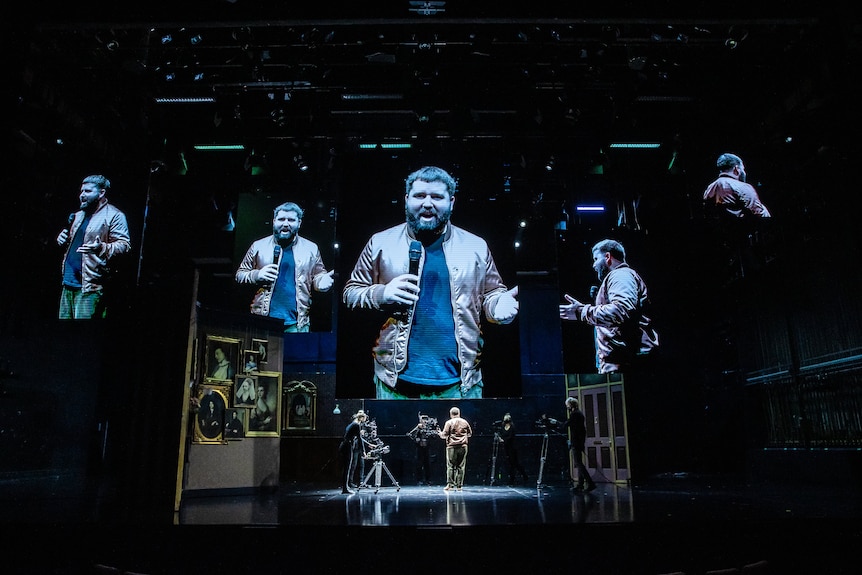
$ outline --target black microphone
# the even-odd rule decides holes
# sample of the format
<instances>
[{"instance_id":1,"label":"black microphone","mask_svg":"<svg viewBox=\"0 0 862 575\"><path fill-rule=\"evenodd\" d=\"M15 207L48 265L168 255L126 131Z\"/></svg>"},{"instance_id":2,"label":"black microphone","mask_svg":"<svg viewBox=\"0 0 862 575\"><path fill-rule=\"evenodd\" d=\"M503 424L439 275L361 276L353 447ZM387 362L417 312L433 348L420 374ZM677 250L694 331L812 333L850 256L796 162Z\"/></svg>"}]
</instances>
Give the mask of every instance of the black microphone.
<instances>
[{"instance_id":1,"label":"black microphone","mask_svg":"<svg viewBox=\"0 0 862 575\"><path fill-rule=\"evenodd\" d=\"M409 250L409 274L418 275L419 271L419 266L422 250L422 245L420 241L415 240L411 242Z\"/></svg>"},{"instance_id":2,"label":"black microphone","mask_svg":"<svg viewBox=\"0 0 862 575\"><path fill-rule=\"evenodd\" d=\"M69 214L67 226L70 227L74 221L75 217L75 212Z\"/></svg>"},{"instance_id":3,"label":"black microphone","mask_svg":"<svg viewBox=\"0 0 862 575\"><path fill-rule=\"evenodd\" d=\"M599 286L590 286L590 296L591 300L595 301L596 296L599 290Z\"/></svg>"},{"instance_id":4,"label":"black microphone","mask_svg":"<svg viewBox=\"0 0 862 575\"><path fill-rule=\"evenodd\" d=\"M279 260L281 253L282 249L280 245L276 243L274 246L273 257L273 262L278 268L279 264Z\"/></svg>"},{"instance_id":5,"label":"black microphone","mask_svg":"<svg viewBox=\"0 0 862 575\"><path fill-rule=\"evenodd\" d=\"M422 249L422 245L420 241L412 240L409 249L409 273L415 275L419 275L419 264L421 257ZM393 317L402 321L406 321L408 316L409 311L412 306L408 304L394 304L395 309L392 313Z\"/></svg>"}]
</instances>

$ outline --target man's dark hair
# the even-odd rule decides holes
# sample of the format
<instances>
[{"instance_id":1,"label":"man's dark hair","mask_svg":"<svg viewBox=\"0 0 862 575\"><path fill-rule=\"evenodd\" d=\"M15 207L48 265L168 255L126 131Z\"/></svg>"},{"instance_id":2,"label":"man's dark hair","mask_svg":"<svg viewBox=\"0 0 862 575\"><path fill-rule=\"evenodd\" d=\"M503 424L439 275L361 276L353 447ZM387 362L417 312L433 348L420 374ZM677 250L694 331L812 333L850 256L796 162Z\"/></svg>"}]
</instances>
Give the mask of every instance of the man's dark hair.
<instances>
[{"instance_id":1,"label":"man's dark hair","mask_svg":"<svg viewBox=\"0 0 862 575\"><path fill-rule=\"evenodd\" d=\"M281 211L289 212L294 211L297 215L297 219L301 221L304 215L304 210L300 206L293 202L286 202L274 208L273 213L273 218Z\"/></svg>"},{"instance_id":2,"label":"man's dark hair","mask_svg":"<svg viewBox=\"0 0 862 575\"><path fill-rule=\"evenodd\" d=\"M428 182L441 182L445 184L451 198L456 192L456 183L454 179L449 173L442 169L434 166L426 166L415 171L408 176L406 180L405 194L409 194L414 182L418 180Z\"/></svg>"},{"instance_id":3,"label":"man's dark hair","mask_svg":"<svg viewBox=\"0 0 862 575\"><path fill-rule=\"evenodd\" d=\"M734 154L730 153L724 153L719 156L716 163L717 168L722 172L726 171L730 171L733 167L741 165L743 163L740 157Z\"/></svg>"},{"instance_id":4,"label":"man's dark hair","mask_svg":"<svg viewBox=\"0 0 862 575\"><path fill-rule=\"evenodd\" d=\"M616 259L622 262L626 261L625 249L621 243L615 240L609 239L605 239L595 244L592 249L592 252L604 253L608 252Z\"/></svg>"},{"instance_id":5,"label":"man's dark hair","mask_svg":"<svg viewBox=\"0 0 862 575\"><path fill-rule=\"evenodd\" d=\"M82 180L82 184L86 183L93 184L100 188L105 190L106 193L110 191L111 184L108 178L102 175L89 175Z\"/></svg>"}]
</instances>

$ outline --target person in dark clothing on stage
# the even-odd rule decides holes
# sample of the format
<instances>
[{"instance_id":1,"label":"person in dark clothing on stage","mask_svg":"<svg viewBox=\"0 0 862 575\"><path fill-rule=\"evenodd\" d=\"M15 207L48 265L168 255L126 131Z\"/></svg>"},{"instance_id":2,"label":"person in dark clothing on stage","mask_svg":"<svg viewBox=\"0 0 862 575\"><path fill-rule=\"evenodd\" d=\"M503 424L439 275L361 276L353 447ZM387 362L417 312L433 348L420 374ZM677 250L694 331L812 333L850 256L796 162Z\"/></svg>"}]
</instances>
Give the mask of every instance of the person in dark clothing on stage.
<instances>
[{"instance_id":1,"label":"person in dark clothing on stage","mask_svg":"<svg viewBox=\"0 0 862 575\"><path fill-rule=\"evenodd\" d=\"M339 451L342 468L342 494L351 494L356 493L349 488L349 479L355 469L356 461L354 461L353 450L354 441L361 441L361 425L368 418L363 410L359 410L353 417L351 422L346 426L343 438L339 446Z\"/></svg>"},{"instance_id":2,"label":"person in dark clothing on stage","mask_svg":"<svg viewBox=\"0 0 862 575\"><path fill-rule=\"evenodd\" d=\"M366 413L366 419L360 423L360 434L353 442L352 447L353 453L348 476L348 485L351 489L363 487L368 487L365 483L366 469L365 464L367 456L366 446L369 439L369 424Z\"/></svg>"},{"instance_id":3,"label":"person in dark clothing on stage","mask_svg":"<svg viewBox=\"0 0 862 575\"><path fill-rule=\"evenodd\" d=\"M511 414L507 413L503 416L502 425L498 434L506 456L509 481L509 485L514 485L516 472L520 473L525 483L527 482L528 476L524 468L519 462L515 439L516 433Z\"/></svg>"},{"instance_id":4,"label":"person in dark clothing on stage","mask_svg":"<svg viewBox=\"0 0 862 575\"><path fill-rule=\"evenodd\" d=\"M577 398L569 397L564 401L568 414L566 421L562 422L552 418L546 419L561 432L568 429L568 446L570 451L572 466L570 471L573 484L577 484L575 489L579 491L592 491L597 487L585 466L583 456L585 449L586 434L585 417L579 406Z\"/></svg>"},{"instance_id":5,"label":"person in dark clothing on stage","mask_svg":"<svg viewBox=\"0 0 862 575\"><path fill-rule=\"evenodd\" d=\"M416 446L416 479L419 485L431 485L430 450L429 439L437 435L439 427L435 418L419 413L419 423L410 431L406 435L412 439Z\"/></svg>"}]
</instances>

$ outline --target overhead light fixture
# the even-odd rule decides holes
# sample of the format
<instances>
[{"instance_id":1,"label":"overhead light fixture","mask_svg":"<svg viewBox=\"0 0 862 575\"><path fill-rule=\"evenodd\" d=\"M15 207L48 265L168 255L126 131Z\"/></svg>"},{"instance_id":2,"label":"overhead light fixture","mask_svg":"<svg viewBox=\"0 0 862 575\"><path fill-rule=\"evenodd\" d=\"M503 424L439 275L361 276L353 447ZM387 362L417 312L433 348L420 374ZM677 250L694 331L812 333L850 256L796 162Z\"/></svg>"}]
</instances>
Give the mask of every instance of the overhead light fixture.
<instances>
[{"instance_id":1,"label":"overhead light fixture","mask_svg":"<svg viewBox=\"0 0 862 575\"><path fill-rule=\"evenodd\" d=\"M210 145L194 145L193 148L199 151L229 151L244 150L245 146L242 144L214 144Z\"/></svg>"},{"instance_id":2,"label":"overhead light fixture","mask_svg":"<svg viewBox=\"0 0 862 575\"><path fill-rule=\"evenodd\" d=\"M551 155L547 161L545 165L545 170L549 172L553 171L555 166L555 159L553 155Z\"/></svg>"},{"instance_id":3,"label":"overhead light fixture","mask_svg":"<svg viewBox=\"0 0 862 575\"><path fill-rule=\"evenodd\" d=\"M297 168L302 172L308 171L309 167L303 158L301 154L294 157L293 160Z\"/></svg>"},{"instance_id":4,"label":"overhead light fixture","mask_svg":"<svg viewBox=\"0 0 862 575\"><path fill-rule=\"evenodd\" d=\"M409 11L417 13L424 16L430 16L445 12L445 1L423 0L412 0L409 2L410 6Z\"/></svg>"},{"instance_id":5,"label":"overhead light fixture","mask_svg":"<svg viewBox=\"0 0 862 575\"><path fill-rule=\"evenodd\" d=\"M341 95L341 100L345 101L364 100L399 100L403 99L403 94L387 93L374 94L370 93L346 93Z\"/></svg>"},{"instance_id":6,"label":"overhead light fixture","mask_svg":"<svg viewBox=\"0 0 862 575\"><path fill-rule=\"evenodd\" d=\"M273 110L270 114L273 121L278 127L284 127L286 124L286 118L285 113L283 109L278 108L278 109Z\"/></svg>"},{"instance_id":7,"label":"overhead light fixture","mask_svg":"<svg viewBox=\"0 0 862 575\"><path fill-rule=\"evenodd\" d=\"M336 403L336 405L332 412L335 415L340 415L341 413L341 411L338 403Z\"/></svg>"},{"instance_id":8,"label":"overhead light fixture","mask_svg":"<svg viewBox=\"0 0 862 575\"><path fill-rule=\"evenodd\" d=\"M600 213L605 211L604 205L596 205L585 204L581 205L576 205L576 212L581 213Z\"/></svg>"},{"instance_id":9,"label":"overhead light fixture","mask_svg":"<svg viewBox=\"0 0 862 575\"><path fill-rule=\"evenodd\" d=\"M408 143L359 143L359 149L402 149L408 149L412 147L412 144Z\"/></svg>"},{"instance_id":10,"label":"overhead light fixture","mask_svg":"<svg viewBox=\"0 0 862 575\"><path fill-rule=\"evenodd\" d=\"M215 98L210 96L205 97L157 97L153 100L158 104L191 103L211 103L215 102Z\"/></svg>"},{"instance_id":11,"label":"overhead light fixture","mask_svg":"<svg viewBox=\"0 0 862 575\"><path fill-rule=\"evenodd\" d=\"M638 143L632 142L618 142L616 143L610 143L608 148L615 149L657 149L661 147L661 143L649 142L642 142Z\"/></svg>"}]
</instances>

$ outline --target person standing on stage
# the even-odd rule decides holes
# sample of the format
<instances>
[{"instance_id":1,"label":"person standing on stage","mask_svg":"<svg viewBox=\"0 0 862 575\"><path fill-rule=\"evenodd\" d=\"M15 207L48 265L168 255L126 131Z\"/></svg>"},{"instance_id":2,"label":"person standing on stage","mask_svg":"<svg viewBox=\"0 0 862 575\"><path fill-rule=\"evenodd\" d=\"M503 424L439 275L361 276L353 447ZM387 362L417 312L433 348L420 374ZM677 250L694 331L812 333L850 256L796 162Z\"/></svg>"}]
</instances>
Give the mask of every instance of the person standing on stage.
<instances>
[{"instance_id":1,"label":"person standing on stage","mask_svg":"<svg viewBox=\"0 0 862 575\"><path fill-rule=\"evenodd\" d=\"M360 422L360 433L358 437L353 440L351 468L348 475L348 486L351 488L359 488L368 487L365 482L367 453L366 450L366 443L368 440L368 423L367 418Z\"/></svg>"},{"instance_id":2,"label":"person standing on stage","mask_svg":"<svg viewBox=\"0 0 862 575\"><path fill-rule=\"evenodd\" d=\"M352 421L346 426L343 438L339 446L339 451L342 469L342 494L351 494L356 493L349 488L349 480L355 469L357 463L354 459L354 441L361 441L361 425L368 418L362 409L352 416Z\"/></svg>"},{"instance_id":3,"label":"person standing on stage","mask_svg":"<svg viewBox=\"0 0 862 575\"><path fill-rule=\"evenodd\" d=\"M446 422L442 430L438 432L440 437L446 441L447 482L444 490L449 491L453 489L461 491L464 483L469 440L472 435L472 429L468 421L462 418L460 408L452 406L449 412L450 417Z\"/></svg>"},{"instance_id":4,"label":"person standing on stage","mask_svg":"<svg viewBox=\"0 0 862 575\"><path fill-rule=\"evenodd\" d=\"M519 461L515 442L516 434L511 414L506 413L503 417L501 426L498 435L506 456L509 485L514 485L516 472L520 473L525 483L528 481L528 476L525 470Z\"/></svg>"},{"instance_id":5,"label":"person standing on stage","mask_svg":"<svg viewBox=\"0 0 862 575\"><path fill-rule=\"evenodd\" d=\"M570 472L572 483L577 491L591 491L596 488L596 484L589 474L584 462L586 435L585 417L579 406L577 398L569 397L564 401L568 413L566 421L562 422L552 418L547 418L551 425L555 426L561 432L568 430L568 445L570 452Z\"/></svg>"},{"instance_id":6,"label":"person standing on stage","mask_svg":"<svg viewBox=\"0 0 862 575\"><path fill-rule=\"evenodd\" d=\"M415 472L416 480L419 485L431 485L430 450L429 438L437 433L438 430L434 430L430 416L419 413L419 423L410 431L406 435L414 441L416 448L416 467Z\"/></svg>"},{"instance_id":7,"label":"person standing on stage","mask_svg":"<svg viewBox=\"0 0 862 575\"><path fill-rule=\"evenodd\" d=\"M312 303L312 291L328 292L334 284L333 270L327 272L317 244L298 235L304 212L298 205L292 202L286 202L276 207L273 212L272 235L254 241L247 251L235 275L236 282L240 284L252 284L258 287L250 306L250 313L284 319L284 333L308 332L310 328L310 311Z\"/></svg>"}]
</instances>

